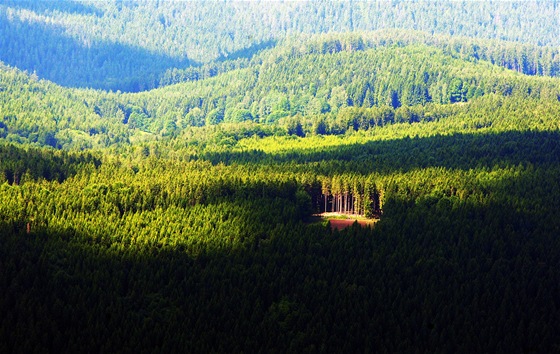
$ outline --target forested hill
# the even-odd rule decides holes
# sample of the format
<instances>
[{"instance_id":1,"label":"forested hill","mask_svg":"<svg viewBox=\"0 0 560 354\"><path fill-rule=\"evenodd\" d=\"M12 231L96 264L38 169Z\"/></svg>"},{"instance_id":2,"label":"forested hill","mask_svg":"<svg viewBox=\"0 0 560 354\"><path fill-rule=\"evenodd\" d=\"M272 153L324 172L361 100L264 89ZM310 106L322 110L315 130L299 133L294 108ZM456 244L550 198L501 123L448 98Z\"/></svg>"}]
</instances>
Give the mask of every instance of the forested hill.
<instances>
[{"instance_id":1,"label":"forested hill","mask_svg":"<svg viewBox=\"0 0 560 354\"><path fill-rule=\"evenodd\" d=\"M491 41L484 46L442 37L437 40L421 33L393 32L364 34L322 35L287 40L275 48L261 52L252 59L205 66L199 70L174 71L176 81L185 82L142 93L128 94L65 88L6 66L0 67L0 97L2 104L0 135L10 141L70 148L104 147L166 136L178 136L188 128L240 122L277 123L285 132L294 133L299 123L299 136L307 133L336 134L398 122L421 120L417 107L432 106L428 110L437 111L444 105L469 102L485 95L495 94L500 96L558 102L560 95L560 78L522 74L523 68L507 69L498 65L508 53L509 42ZM559 72L558 57L541 56L525 63L525 68L545 68L548 74ZM365 109L369 118L357 124L356 112L350 109Z\"/></svg>"},{"instance_id":2,"label":"forested hill","mask_svg":"<svg viewBox=\"0 0 560 354\"><path fill-rule=\"evenodd\" d=\"M423 31L427 33L504 40L541 46L558 46L560 39L557 29L560 25L560 4L557 0L512 2L506 1L465 1L460 3L451 1L302 1L253 2L219 1L166 2L152 1L25 1L1 0L0 5L0 59L6 63L66 86L88 87L127 91L136 91L157 87L168 69L178 68L182 69L217 59L222 60L250 56L290 34L365 31L389 28L397 28Z\"/></svg>"}]
</instances>

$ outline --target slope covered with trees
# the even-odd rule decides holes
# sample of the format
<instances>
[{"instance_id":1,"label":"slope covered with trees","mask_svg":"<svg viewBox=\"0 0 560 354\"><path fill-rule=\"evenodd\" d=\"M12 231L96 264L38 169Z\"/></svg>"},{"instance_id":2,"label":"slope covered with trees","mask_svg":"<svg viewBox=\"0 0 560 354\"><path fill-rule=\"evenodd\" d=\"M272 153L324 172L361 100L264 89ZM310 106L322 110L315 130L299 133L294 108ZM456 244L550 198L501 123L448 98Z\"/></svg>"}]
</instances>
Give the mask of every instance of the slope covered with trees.
<instances>
[{"instance_id":1,"label":"slope covered with trees","mask_svg":"<svg viewBox=\"0 0 560 354\"><path fill-rule=\"evenodd\" d=\"M239 60L218 65L206 65L199 69L174 73L180 82L187 76L186 82L142 93L128 94L63 88L6 66L0 70L2 108L0 134L10 141L35 143L41 145L87 148L116 146L122 143L142 141L190 133L191 127L211 126L222 123L258 122L266 124L252 127L263 135L278 134L278 127L290 134L341 134L349 130L363 130L388 124L436 119L458 109L448 105L458 103L463 104L487 95L496 95L529 101L540 100L544 102L558 100L560 96L560 80L546 76L525 74L497 65L509 53L507 43L499 50L491 46L499 42L490 42L483 46L442 37L437 41L420 33L396 32L389 31L363 34L313 36L295 44L296 39L289 40L273 49L260 53L251 60ZM544 56L537 55L535 67L548 68L548 75L557 71L556 57L546 60Z\"/></svg>"},{"instance_id":2,"label":"slope covered with trees","mask_svg":"<svg viewBox=\"0 0 560 354\"><path fill-rule=\"evenodd\" d=\"M505 40L554 47L559 45L558 26L560 6L557 1L491 2L464 2L459 5L448 1L345 1L259 2L241 3L234 1L173 2L143 1L19 1L5 0L0 3L0 60L66 86L89 87L128 91L136 91L155 87L167 69L184 68L193 64L252 55L255 51L271 45L288 34L364 31L392 28L424 31L428 33Z\"/></svg>"}]
</instances>

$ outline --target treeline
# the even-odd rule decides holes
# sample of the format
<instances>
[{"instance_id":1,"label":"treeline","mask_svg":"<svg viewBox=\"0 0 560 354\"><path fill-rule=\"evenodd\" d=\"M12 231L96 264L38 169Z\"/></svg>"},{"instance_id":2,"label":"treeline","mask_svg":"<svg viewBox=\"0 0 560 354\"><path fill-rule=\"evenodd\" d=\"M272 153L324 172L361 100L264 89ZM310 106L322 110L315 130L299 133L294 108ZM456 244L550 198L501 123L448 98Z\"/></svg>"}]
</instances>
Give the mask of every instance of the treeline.
<instances>
[{"instance_id":1,"label":"treeline","mask_svg":"<svg viewBox=\"0 0 560 354\"><path fill-rule=\"evenodd\" d=\"M403 47L413 45L425 45L441 49L445 54L461 59L471 61L483 60L527 75L560 76L560 52L555 46L540 46L529 43L520 43L508 41L431 34L420 31L388 29L370 32L352 32L343 34L301 35L288 37L272 51L284 60L312 54L329 54L341 52L352 52L391 46Z\"/></svg>"},{"instance_id":2,"label":"treeline","mask_svg":"<svg viewBox=\"0 0 560 354\"><path fill-rule=\"evenodd\" d=\"M384 191L382 186L378 187L375 180L379 181L379 177L370 175L366 178L358 175L343 175L330 178L324 177L308 189L312 203L312 210L318 213L335 213L364 216L370 218L378 218L382 212Z\"/></svg>"},{"instance_id":3,"label":"treeline","mask_svg":"<svg viewBox=\"0 0 560 354\"><path fill-rule=\"evenodd\" d=\"M533 131L538 134L557 130L557 112L560 106L560 102L489 95L461 105L434 105L403 107L396 110L389 108L348 108L341 110L336 116L327 114L308 117L298 116L281 120L277 126L247 122L235 124L227 123L209 126L189 128L173 139L140 143L136 147L118 150L128 155L155 154L180 160L203 159L216 164L222 162L228 164L236 163L293 161L313 163L322 159L342 159L346 161L355 161L357 166L366 169L374 167L366 162L374 157L397 166L405 166L416 161L411 154L418 151L417 138L444 137L434 145L425 147L426 154L432 154L440 148L442 153L456 151L456 162L471 156L461 154L462 144L456 144L455 139L477 139L482 132L500 140L492 144L474 143L472 149L485 150L478 153L479 162L483 162L486 153L492 155L502 150L496 146L510 146L508 151L518 153L515 142L521 137L516 131ZM402 149L397 160L392 155L385 160L385 147L395 140L400 140ZM382 121L387 116L397 120ZM522 156L525 160L531 156ZM361 157L364 162L358 162Z\"/></svg>"}]
</instances>

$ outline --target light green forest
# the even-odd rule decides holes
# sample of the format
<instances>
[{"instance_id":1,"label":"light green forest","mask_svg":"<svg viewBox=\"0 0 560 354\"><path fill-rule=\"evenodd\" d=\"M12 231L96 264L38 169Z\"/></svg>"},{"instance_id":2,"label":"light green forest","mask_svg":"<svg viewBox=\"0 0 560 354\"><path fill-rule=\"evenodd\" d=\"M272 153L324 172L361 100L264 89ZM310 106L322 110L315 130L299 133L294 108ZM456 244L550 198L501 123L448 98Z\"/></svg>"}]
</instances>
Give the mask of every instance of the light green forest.
<instances>
[{"instance_id":1,"label":"light green forest","mask_svg":"<svg viewBox=\"0 0 560 354\"><path fill-rule=\"evenodd\" d=\"M246 2L68 1L0 1L0 352L403 352L407 353L474 352L556 352L560 350L560 79L560 52L557 33L560 2L500 2L394 1ZM334 229L329 222L311 223L311 214L335 212L377 220L374 225Z\"/></svg>"},{"instance_id":2,"label":"light green forest","mask_svg":"<svg viewBox=\"0 0 560 354\"><path fill-rule=\"evenodd\" d=\"M508 48L505 61L513 67L515 59L522 61L524 56L533 62L542 55L547 58L556 53L560 42L560 4L559 0L487 1L419 1L397 0L365 1L354 0L346 1L329 0L313 1L214 1L112 0L60 0L56 1L36 0L1 0L0 5L0 60L63 85L127 91L140 91L168 83L174 70L196 67L217 60L222 64L234 59L249 58L261 49L271 47L288 36L306 34L360 32L387 29L399 29L421 31L427 35L461 36L479 40L494 39L510 41L499 46ZM540 46L538 51L528 50L527 45ZM532 67L529 71L541 72L544 68ZM558 75L558 55L556 54L556 75ZM490 52L499 49L492 46Z\"/></svg>"}]
</instances>

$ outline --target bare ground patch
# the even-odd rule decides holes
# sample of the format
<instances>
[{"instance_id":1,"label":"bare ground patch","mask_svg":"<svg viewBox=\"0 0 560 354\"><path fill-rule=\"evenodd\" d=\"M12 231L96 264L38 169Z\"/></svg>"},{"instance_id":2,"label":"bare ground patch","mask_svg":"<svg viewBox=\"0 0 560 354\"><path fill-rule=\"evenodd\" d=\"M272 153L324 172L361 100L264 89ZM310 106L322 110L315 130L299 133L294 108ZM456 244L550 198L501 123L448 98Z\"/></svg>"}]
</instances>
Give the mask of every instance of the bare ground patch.
<instances>
[{"instance_id":1,"label":"bare ground patch","mask_svg":"<svg viewBox=\"0 0 560 354\"><path fill-rule=\"evenodd\" d=\"M335 213L322 213L320 214L315 214L307 221L310 223L326 222L330 222L331 228L333 229L342 230L350 226L356 222L363 227L372 226L380 219L370 219L363 216L358 215L354 215Z\"/></svg>"}]
</instances>

